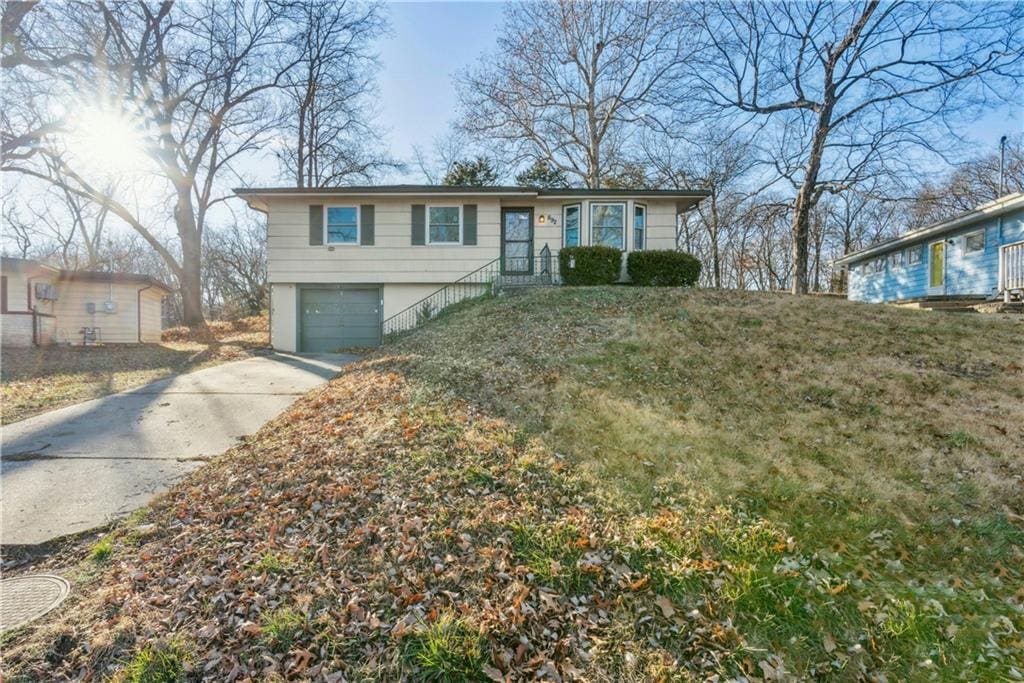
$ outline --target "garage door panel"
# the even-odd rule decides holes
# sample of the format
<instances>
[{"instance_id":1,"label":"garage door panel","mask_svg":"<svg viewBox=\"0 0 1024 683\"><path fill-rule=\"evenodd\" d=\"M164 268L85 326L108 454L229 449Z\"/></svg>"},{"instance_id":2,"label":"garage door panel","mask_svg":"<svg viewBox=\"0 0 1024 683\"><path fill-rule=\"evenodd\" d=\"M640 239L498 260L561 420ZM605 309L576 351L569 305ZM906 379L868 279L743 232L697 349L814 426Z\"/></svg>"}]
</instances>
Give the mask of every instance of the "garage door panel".
<instances>
[{"instance_id":1,"label":"garage door panel","mask_svg":"<svg viewBox=\"0 0 1024 683\"><path fill-rule=\"evenodd\" d=\"M300 320L301 350L308 352L323 352L348 347L379 345L381 317L380 290L375 288L352 288L301 288L300 293Z\"/></svg>"}]
</instances>

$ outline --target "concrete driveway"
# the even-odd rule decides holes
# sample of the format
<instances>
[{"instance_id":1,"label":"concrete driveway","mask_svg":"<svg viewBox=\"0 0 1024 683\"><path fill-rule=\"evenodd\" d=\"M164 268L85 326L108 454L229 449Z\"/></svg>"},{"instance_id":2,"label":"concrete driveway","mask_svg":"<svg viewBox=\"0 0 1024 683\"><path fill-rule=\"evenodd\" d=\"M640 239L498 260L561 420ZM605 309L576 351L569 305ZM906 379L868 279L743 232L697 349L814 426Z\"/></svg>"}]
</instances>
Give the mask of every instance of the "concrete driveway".
<instances>
[{"instance_id":1,"label":"concrete driveway","mask_svg":"<svg viewBox=\"0 0 1024 683\"><path fill-rule=\"evenodd\" d=\"M253 433L306 392L333 377L344 364L358 357L339 354L302 355L273 354L229 363L159 381L143 387L59 409L3 427L0 466L0 544L37 544L57 537L90 529L137 509L209 458L230 448L238 438Z\"/></svg>"}]
</instances>

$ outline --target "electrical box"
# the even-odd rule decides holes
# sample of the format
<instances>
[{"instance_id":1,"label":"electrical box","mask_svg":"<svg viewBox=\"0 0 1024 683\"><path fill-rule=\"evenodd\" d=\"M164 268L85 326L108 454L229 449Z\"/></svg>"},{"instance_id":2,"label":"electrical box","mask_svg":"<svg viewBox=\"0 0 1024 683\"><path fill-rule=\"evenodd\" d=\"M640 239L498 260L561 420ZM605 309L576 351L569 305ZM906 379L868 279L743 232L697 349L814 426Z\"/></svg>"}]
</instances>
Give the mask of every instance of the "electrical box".
<instances>
[{"instance_id":1,"label":"electrical box","mask_svg":"<svg viewBox=\"0 0 1024 683\"><path fill-rule=\"evenodd\" d=\"M117 312L117 301L108 300L100 303L90 302L86 303L86 312L91 315L97 313L112 314Z\"/></svg>"}]
</instances>

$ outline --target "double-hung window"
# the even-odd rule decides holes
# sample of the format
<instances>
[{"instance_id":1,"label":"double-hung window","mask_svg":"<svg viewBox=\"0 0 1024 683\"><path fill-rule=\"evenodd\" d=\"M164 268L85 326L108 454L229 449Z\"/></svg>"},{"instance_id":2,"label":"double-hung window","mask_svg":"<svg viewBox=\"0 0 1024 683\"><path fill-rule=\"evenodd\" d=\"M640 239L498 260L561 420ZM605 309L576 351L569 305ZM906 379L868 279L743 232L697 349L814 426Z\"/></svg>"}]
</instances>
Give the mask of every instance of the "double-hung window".
<instances>
[{"instance_id":1,"label":"double-hung window","mask_svg":"<svg viewBox=\"0 0 1024 683\"><path fill-rule=\"evenodd\" d=\"M357 206L326 206L325 210L326 244L359 244L359 210Z\"/></svg>"},{"instance_id":2,"label":"double-hung window","mask_svg":"<svg viewBox=\"0 0 1024 683\"><path fill-rule=\"evenodd\" d=\"M979 230L966 235L964 239L964 253L973 253L985 250L985 230Z\"/></svg>"},{"instance_id":3,"label":"double-hung window","mask_svg":"<svg viewBox=\"0 0 1024 683\"><path fill-rule=\"evenodd\" d=\"M427 222L428 244L458 244L462 243L461 224L461 210L459 206L428 206L427 211Z\"/></svg>"},{"instance_id":4,"label":"double-hung window","mask_svg":"<svg viewBox=\"0 0 1024 683\"><path fill-rule=\"evenodd\" d=\"M563 247L573 247L580 246L580 227L581 205L577 204L563 207Z\"/></svg>"},{"instance_id":5,"label":"double-hung window","mask_svg":"<svg viewBox=\"0 0 1024 683\"><path fill-rule=\"evenodd\" d=\"M591 240L592 245L608 246L624 250L625 246L626 204L622 203L591 203L590 208L590 218Z\"/></svg>"},{"instance_id":6,"label":"double-hung window","mask_svg":"<svg viewBox=\"0 0 1024 683\"><path fill-rule=\"evenodd\" d=\"M916 265L921 262L922 250L920 246L915 246L906 250L906 263L909 265Z\"/></svg>"},{"instance_id":7,"label":"double-hung window","mask_svg":"<svg viewBox=\"0 0 1024 683\"><path fill-rule=\"evenodd\" d=\"M903 260L904 256L902 251L892 252L889 256L889 264L890 270L894 270L898 269L902 267L904 262Z\"/></svg>"},{"instance_id":8,"label":"double-hung window","mask_svg":"<svg viewBox=\"0 0 1024 683\"><path fill-rule=\"evenodd\" d=\"M639 251L646 249L646 228L647 218L646 206L642 204L634 204L634 234L633 249Z\"/></svg>"}]
</instances>

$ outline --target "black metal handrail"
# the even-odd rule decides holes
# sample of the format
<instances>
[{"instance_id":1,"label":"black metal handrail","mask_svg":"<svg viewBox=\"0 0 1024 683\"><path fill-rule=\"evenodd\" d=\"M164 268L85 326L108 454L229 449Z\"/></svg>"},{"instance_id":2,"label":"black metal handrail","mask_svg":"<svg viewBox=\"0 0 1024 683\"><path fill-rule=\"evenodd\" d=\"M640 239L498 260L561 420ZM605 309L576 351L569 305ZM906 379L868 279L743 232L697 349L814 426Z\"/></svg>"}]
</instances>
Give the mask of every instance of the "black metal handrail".
<instances>
[{"instance_id":1,"label":"black metal handrail","mask_svg":"<svg viewBox=\"0 0 1024 683\"><path fill-rule=\"evenodd\" d=\"M500 287L515 287L557 285L561 284L559 263L557 255L552 253L549 247L546 243L537 256L520 258L507 258L507 265L517 266L516 270L503 272L496 282Z\"/></svg>"},{"instance_id":2,"label":"black metal handrail","mask_svg":"<svg viewBox=\"0 0 1024 683\"><path fill-rule=\"evenodd\" d=\"M454 282L444 286L427 296L384 320L382 326L382 332L386 336L416 328L434 317L442 310L456 303L491 293L494 280L500 273L500 258L491 261L463 276Z\"/></svg>"}]
</instances>

